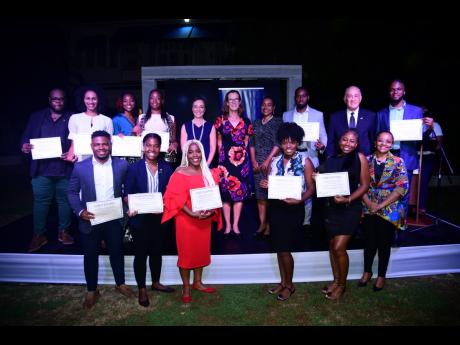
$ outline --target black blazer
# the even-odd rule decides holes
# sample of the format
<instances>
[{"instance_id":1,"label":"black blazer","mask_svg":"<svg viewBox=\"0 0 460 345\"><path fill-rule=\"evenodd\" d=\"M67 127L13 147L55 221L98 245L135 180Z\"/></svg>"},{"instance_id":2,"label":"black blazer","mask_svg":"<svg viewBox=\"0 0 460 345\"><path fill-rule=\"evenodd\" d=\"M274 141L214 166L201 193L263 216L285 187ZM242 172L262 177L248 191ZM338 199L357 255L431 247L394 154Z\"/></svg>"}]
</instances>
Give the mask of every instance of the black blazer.
<instances>
[{"instance_id":1,"label":"black blazer","mask_svg":"<svg viewBox=\"0 0 460 345\"><path fill-rule=\"evenodd\" d=\"M41 138L40 133L43 121L48 116L50 116L51 112L49 108L45 108L41 110L33 113L32 113L29 118L26 128L23 133L21 139L20 144L21 148L24 143L29 143L29 140L35 138ZM66 152L69 150L71 142L68 138L69 133L67 125L66 130L61 133L62 152ZM35 177L37 173L38 169L38 161L31 159L30 168L30 176ZM73 168L73 164L69 162L66 162L66 176L69 178ZM62 115L63 119L67 124L72 113L66 111Z\"/></svg>"},{"instance_id":2,"label":"black blazer","mask_svg":"<svg viewBox=\"0 0 460 345\"><path fill-rule=\"evenodd\" d=\"M124 187L124 197L129 194L142 193L148 193L148 186L147 173L145 163L145 159L142 159L129 165L128 171L126 175ZM158 191L164 194L171 175L172 175L172 170L169 164L158 158ZM134 217L130 218L130 224L135 227L139 227L141 224L145 214L141 214Z\"/></svg>"},{"instance_id":3,"label":"black blazer","mask_svg":"<svg viewBox=\"0 0 460 345\"><path fill-rule=\"evenodd\" d=\"M356 131L357 129L359 136L359 151L365 155L368 155L372 153L375 140L377 124L375 112L363 108L359 108ZM331 114L327 130L328 142L326 150L328 156L332 156L336 154L337 149L337 145L341 135L349 128L348 125L346 110L342 110Z\"/></svg>"}]
</instances>

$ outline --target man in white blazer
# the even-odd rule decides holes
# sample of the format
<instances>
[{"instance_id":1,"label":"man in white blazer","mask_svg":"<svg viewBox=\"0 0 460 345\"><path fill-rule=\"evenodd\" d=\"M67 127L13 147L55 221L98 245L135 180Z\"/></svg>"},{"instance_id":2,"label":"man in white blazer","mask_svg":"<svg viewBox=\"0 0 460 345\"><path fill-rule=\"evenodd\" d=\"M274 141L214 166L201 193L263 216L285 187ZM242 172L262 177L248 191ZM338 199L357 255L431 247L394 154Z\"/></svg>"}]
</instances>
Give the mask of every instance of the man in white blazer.
<instances>
[{"instance_id":1,"label":"man in white blazer","mask_svg":"<svg viewBox=\"0 0 460 345\"><path fill-rule=\"evenodd\" d=\"M300 146L299 144L298 151L307 155L311 160L316 169L319 165L318 153L323 153L327 145L327 134L324 123L322 112L308 106L309 96L309 92L307 88L303 86L296 88L295 95L295 106L294 108L283 113L283 122L294 122L299 124L301 122L319 122L319 139L315 142L311 142L303 141Z\"/></svg>"},{"instance_id":2,"label":"man in white blazer","mask_svg":"<svg viewBox=\"0 0 460 345\"><path fill-rule=\"evenodd\" d=\"M295 89L295 106L294 108L283 113L283 122L293 122L297 123L306 122L319 122L319 139L315 142L304 141L299 145L298 150L300 153L309 157L316 169L319 165L318 153L323 153L327 145L327 133L324 124L323 113L308 106L309 96L309 91L304 85ZM305 216L303 224L306 225L310 225L311 214L312 210L312 200L310 197L305 204Z\"/></svg>"}]
</instances>

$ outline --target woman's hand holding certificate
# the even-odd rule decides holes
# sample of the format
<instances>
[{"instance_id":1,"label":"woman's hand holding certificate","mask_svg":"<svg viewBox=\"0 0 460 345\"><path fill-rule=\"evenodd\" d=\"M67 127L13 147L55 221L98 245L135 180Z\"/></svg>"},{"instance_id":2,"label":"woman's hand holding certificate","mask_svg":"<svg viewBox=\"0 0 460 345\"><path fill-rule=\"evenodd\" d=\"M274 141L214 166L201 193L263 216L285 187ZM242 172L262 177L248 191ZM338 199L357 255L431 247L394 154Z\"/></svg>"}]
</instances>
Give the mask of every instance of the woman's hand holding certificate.
<instances>
[{"instance_id":1,"label":"woman's hand holding certificate","mask_svg":"<svg viewBox=\"0 0 460 345\"><path fill-rule=\"evenodd\" d=\"M158 193L144 193L128 194L128 207L131 212L137 211L137 214L154 213L163 213L163 201L161 193L157 192ZM134 217L134 214L130 215Z\"/></svg>"},{"instance_id":2,"label":"woman's hand holding certificate","mask_svg":"<svg viewBox=\"0 0 460 345\"><path fill-rule=\"evenodd\" d=\"M318 198L323 197L333 197L339 195L350 195L350 189L349 185L348 172L339 172L335 173L327 173L315 174L314 177L316 185L316 192Z\"/></svg>"},{"instance_id":3,"label":"woman's hand holding certificate","mask_svg":"<svg viewBox=\"0 0 460 345\"><path fill-rule=\"evenodd\" d=\"M268 178L268 199L278 199L282 200L289 199L301 200L302 196L302 180L301 176L277 176L270 175Z\"/></svg>"},{"instance_id":4,"label":"woman's hand holding certificate","mask_svg":"<svg viewBox=\"0 0 460 345\"><path fill-rule=\"evenodd\" d=\"M222 207L222 202L220 194L219 187L217 186L213 186L211 187L207 187L191 189L190 191L192 206L192 212L203 211L207 211Z\"/></svg>"}]
</instances>

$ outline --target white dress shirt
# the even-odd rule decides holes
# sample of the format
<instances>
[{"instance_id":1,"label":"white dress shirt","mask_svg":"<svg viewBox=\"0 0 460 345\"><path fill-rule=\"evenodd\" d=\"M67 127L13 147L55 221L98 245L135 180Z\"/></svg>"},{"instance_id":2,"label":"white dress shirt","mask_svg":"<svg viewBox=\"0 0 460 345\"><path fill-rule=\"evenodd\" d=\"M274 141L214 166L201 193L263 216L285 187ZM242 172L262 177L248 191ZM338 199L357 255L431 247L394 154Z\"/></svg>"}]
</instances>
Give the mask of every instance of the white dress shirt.
<instances>
[{"instance_id":1,"label":"white dress shirt","mask_svg":"<svg viewBox=\"0 0 460 345\"><path fill-rule=\"evenodd\" d=\"M112 160L110 156L107 161L103 163L98 162L93 155L92 161L93 165L94 177L96 196L96 201L102 201L109 200L114 198L113 175L112 164Z\"/></svg>"}]
</instances>

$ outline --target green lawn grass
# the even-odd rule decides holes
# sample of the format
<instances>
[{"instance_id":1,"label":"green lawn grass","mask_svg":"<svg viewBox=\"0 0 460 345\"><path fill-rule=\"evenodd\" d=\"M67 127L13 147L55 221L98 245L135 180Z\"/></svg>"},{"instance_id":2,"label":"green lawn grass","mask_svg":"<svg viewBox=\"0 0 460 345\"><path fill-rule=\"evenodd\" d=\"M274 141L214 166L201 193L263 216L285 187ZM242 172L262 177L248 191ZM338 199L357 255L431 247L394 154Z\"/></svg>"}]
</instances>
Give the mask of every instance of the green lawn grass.
<instances>
[{"instance_id":1,"label":"green lawn grass","mask_svg":"<svg viewBox=\"0 0 460 345\"><path fill-rule=\"evenodd\" d=\"M137 298L128 299L114 291L113 285L100 285L101 297L95 307L88 311L81 308L85 292L85 285L41 284L26 284L6 283L0 284L0 325L166 325L253 326L258 325L273 326L292 325L311 326L334 325L338 326L359 325L363 326L372 325L415 325L419 326L438 325L460 326L460 274L448 274L444 275L389 279L384 290L374 293L372 287L356 288L356 281L349 281L344 297L338 301L330 301L324 298L320 290L324 283L296 283L296 293L288 300L282 303L265 291L271 286L267 284L235 285L217 285L217 293L211 295L193 291L193 302L189 305L184 305L180 300L180 286L174 294L165 294L149 291L151 304L147 309L137 305Z\"/></svg>"}]
</instances>

